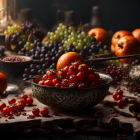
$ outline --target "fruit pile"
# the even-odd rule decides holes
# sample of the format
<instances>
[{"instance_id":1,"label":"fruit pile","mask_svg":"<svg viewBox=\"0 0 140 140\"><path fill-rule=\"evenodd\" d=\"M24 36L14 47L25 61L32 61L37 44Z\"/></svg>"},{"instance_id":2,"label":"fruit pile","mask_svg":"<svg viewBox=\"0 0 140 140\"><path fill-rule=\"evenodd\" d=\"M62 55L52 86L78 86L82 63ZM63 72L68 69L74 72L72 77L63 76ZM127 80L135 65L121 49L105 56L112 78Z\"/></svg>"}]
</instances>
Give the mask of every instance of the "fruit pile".
<instances>
[{"instance_id":1,"label":"fruit pile","mask_svg":"<svg viewBox=\"0 0 140 140\"><path fill-rule=\"evenodd\" d=\"M5 53L5 49L2 47L0 47L0 57L1 57L5 56L4 51Z\"/></svg>"},{"instance_id":2,"label":"fruit pile","mask_svg":"<svg viewBox=\"0 0 140 140\"><path fill-rule=\"evenodd\" d=\"M114 99L114 100L118 100L117 103L118 106L121 107L124 105L129 103L132 104L136 103L136 100L134 99L129 99L126 97L122 98L123 92L123 90L121 90L120 86L112 96Z\"/></svg>"},{"instance_id":3,"label":"fruit pile","mask_svg":"<svg viewBox=\"0 0 140 140\"><path fill-rule=\"evenodd\" d=\"M101 85L105 83L104 79L100 78L99 74L95 72L85 64L81 64L77 61L68 66L66 66L58 71L57 71L53 69L48 70L44 76L43 74L42 80L38 81L37 83L41 85L51 86L60 87L67 87L74 88L87 87Z\"/></svg>"},{"instance_id":4,"label":"fruit pile","mask_svg":"<svg viewBox=\"0 0 140 140\"><path fill-rule=\"evenodd\" d=\"M113 84L117 84L116 83L121 81L122 80L126 80L128 77L129 66L125 66L117 67L113 64L111 64L111 65L105 68L104 69L106 74L110 75L113 79L114 79Z\"/></svg>"},{"instance_id":5,"label":"fruit pile","mask_svg":"<svg viewBox=\"0 0 140 140\"><path fill-rule=\"evenodd\" d=\"M26 112L24 112L23 113L19 111L23 111L26 105L33 105L33 98L29 96L26 94L21 94L20 97L21 98L16 101L16 99L14 98L10 98L8 101L9 106L6 106L6 103L2 102L0 104L0 111L2 112L1 116L4 117L8 117L8 119L14 119L14 115L17 116L18 116L22 113L23 116L27 116L27 119L31 118L35 118L34 117L39 115L40 112L42 116L47 116L49 112L50 111L46 108L41 109L41 110L37 108L34 108L32 111L32 115L29 115L28 113L28 117Z\"/></svg>"}]
</instances>

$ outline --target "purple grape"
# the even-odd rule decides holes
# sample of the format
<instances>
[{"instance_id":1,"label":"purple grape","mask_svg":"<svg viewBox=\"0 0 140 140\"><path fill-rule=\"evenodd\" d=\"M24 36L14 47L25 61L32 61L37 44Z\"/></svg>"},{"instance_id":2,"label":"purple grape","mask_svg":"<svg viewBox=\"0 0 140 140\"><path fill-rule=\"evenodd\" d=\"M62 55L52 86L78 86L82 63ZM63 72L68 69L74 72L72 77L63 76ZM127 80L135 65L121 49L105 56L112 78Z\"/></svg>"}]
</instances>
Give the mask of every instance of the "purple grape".
<instances>
[{"instance_id":1,"label":"purple grape","mask_svg":"<svg viewBox=\"0 0 140 140\"><path fill-rule=\"evenodd\" d=\"M45 49L49 50L49 45L44 45Z\"/></svg>"},{"instance_id":2,"label":"purple grape","mask_svg":"<svg viewBox=\"0 0 140 140\"><path fill-rule=\"evenodd\" d=\"M88 46L84 46L83 50L87 52L89 49L89 47Z\"/></svg>"},{"instance_id":3,"label":"purple grape","mask_svg":"<svg viewBox=\"0 0 140 140\"><path fill-rule=\"evenodd\" d=\"M14 46L13 50L14 48L14 51L17 51L17 53L20 49L20 47L18 46Z\"/></svg>"},{"instance_id":4,"label":"purple grape","mask_svg":"<svg viewBox=\"0 0 140 140\"><path fill-rule=\"evenodd\" d=\"M45 59L43 58L41 58L40 61L42 64L45 63Z\"/></svg>"},{"instance_id":5,"label":"purple grape","mask_svg":"<svg viewBox=\"0 0 140 140\"><path fill-rule=\"evenodd\" d=\"M81 32L81 30L77 30L77 34L80 34Z\"/></svg>"},{"instance_id":6,"label":"purple grape","mask_svg":"<svg viewBox=\"0 0 140 140\"><path fill-rule=\"evenodd\" d=\"M21 33L22 32L18 32L16 35L19 37L20 37Z\"/></svg>"},{"instance_id":7,"label":"purple grape","mask_svg":"<svg viewBox=\"0 0 140 140\"><path fill-rule=\"evenodd\" d=\"M31 69L30 73L31 71L31 74L36 74L37 73L36 69Z\"/></svg>"},{"instance_id":8,"label":"purple grape","mask_svg":"<svg viewBox=\"0 0 140 140\"><path fill-rule=\"evenodd\" d=\"M97 45L98 48L103 48L103 43L100 41Z\"/></svg>"},{"instance_id":9,"label":"purple grape","mask_svg":"<svg viewBox=\"0 0 140 140\"><path fill-rule=\"evenodd\" d=\"M70 43L69 46L70 49L72 50L74 48L73 44Z\"/></svg>"},{"instance_id":10,"label":"purple grape","mask_svg":"<svg viewBox=\"0 0 140 140\"><path fill-rule=\"evenodd\" d=\"M35 54L40 54L41 52L42 51L39 50L35 51Z\"/></svg>"},{"instance_id":11,"label":"purple grape","mask_svg":"<svg viewBox=\"0 0 140 140\"><path fill-rule=\"evenodd\" d=\"M94 37L92 37L91 40L92 42L96 42L96 38Z\"/></svg>"},{"instance_id":12,"label":"purple grape","mask_svg":"<svg viewBox=\"0 0 140 140\"><path fill-rule=\"evenodd\" d=\"M138 60L137 58L135 61L135 64L139 64L140 62L139 58Z\"/></svg>"},{"instance_id":13,"label":"purple grape","mask_svg":"<svg viewBox=\"0 0 140 140\"><path fill-rule=\"evenodd\" d=\"M33 75L29 75L29 78L33 77Z\"/></svg>"},{"instance_id":14,"label":"purple grape","mask_svg":"<svg viewBox=\"0 0 140 140\"><path fill-rule=\"evenodd\" d=\"M25 53L25 56L30 56L29 53Z\"/></svg>"},{"instance_id":15,"label":"purple grape","mask_svg":"<svg viewBox=\"0 0 140 140\"><path fill-rule=\"evenodd\" d=\"M39 33L38 31L34 30L33 33L36 37Z\"/></svg>"},{"instance_id":16,"label":"purple grape","mask_svg":"<svg viewBox=\"0 0 140 140\"><path fill-rule=\"evenodd\" d=\"M68 47L67 52L71 52L72 50L73 49L69 48Z\"/></svg>"},{"instance_id":17,"label":"purple grape","mask_svg":"<svg viewBox=\"0 0 140 140\"><path fill-rule=\"evenodd\" d=\"M64 45L60 43L58 45L59 47Z\"/></svg>"},{"instance_id":18,"label":"purple grape","mask_svg":"<svg viewBox=\"0 0 140 140\"><path fill-rule=\"evenodd\" d=\"M42 73L42 69L39 69L38 72L38 74L41 74Z\"/></svg>"},{"instance_id":19,"label":"purple grape","mask_svg":"<svg viewBox=\"0 0 140 140\"><path fill-rule=\"evenodd\" d=\"M18 35L16 34L14 34L12 38L14 38L16 41L18 39Z\"/></svg>"},{"instance_id":20,"label":"purple grape","mask_svg":"<svg viewBox=\"0 0 140 140\"><path fill-rule=\"evenodd\" d=\"M46 74L46 71L44 70L42 70L41 74Z\"/></svg>"},{"instance_id":21,"label":"purple grape","mask_svg":"<svg viewBox=\"0 0 140 140\"><path fill-rule=\"evenodd\" d=\"M40 54L36 54L34 55L35 59L39 59L40 58Z\"/></svg>"},{"instance_id":22,"label":"purple grape","mask_svg":"<svg viewBox=\"0 0 140 140\"><path fill-rule=\"evenodd\" d=\"M76 52L78 51L74 48L73 47L72 52Z\"/></svg>"},{"instance_id":23,"label":"purple grape","mask_svg":"<svg viewBox=\"0 0 140 140\"><path fill-rule=\"evenodd\" d=\"M58 48L58 44L56 43L54 43L54 47L57 48Z\"/></svg>"},{"instance_id":24,"label":"purple grape","mask_svg":"<svg viewBox=\"0 0 140 140\"><path fill-rule=\"evenodd\" d=\"M0 47L0 54L4 54L5 50L3 47Z\"/></svg>"},{"instance_id":25,"label":"purple grape","mask_svg":"<svg viewBox=\"0 0 140 140\"><path fill-rule=\"evenodd\" d=\"M50 54L46 53L48 54L45 54L45 58L50 57L51 57Z\"/></svg>"},{"instance_id":26,"label":"purple grape","mask_svg":"<svg viewBox=\"0 0 140 140\"><path fill-rule=\"evenodd\" d=\"M56 63L52 63L52 65L50 65L50 69L55 69L56 67Z\"/></svg>"},{"instance_id":27,"label":"purple grape","mask_svg":"<svg viewBox=\"0 0 140 140\"><path fill-rule=\"evenodd\" d=\"M57 58L56 57L52 57L52 62L55 62L53 63L57 62Z\"/></svg>"},{"instance_id":28,"label":"purple grape","mask_svg":"<svg viewBox=\"0 0 140 140\"><path fill-rule=\"evenodd\" d=\"M30 64L30 69L35 69L36 67L36 65L34 64Z\"/></svg>"},{"instance_id":29,"label":"purple grape","mask_svg":"<svg viewBox=\"0 0 140 140\"><path fill-rule=\"evenodd\" d=\"M32 24L27 25L27 27L30 31L31 30L33 29L35 25L31 23Z\"/></svg>"},{"instance_id":30,"label":"purple grape","mask_svg":"<svg viewBox=\"0 0 140 140\"><path fill-rule=\"evenodd\" d=\"M41 42L37 42L36 45L40 47L42 46L42 43Z\"/></svg>"},{"instance_id":31,"label":"purple grape","mask_svg":"<svg viewBox=\"0 0 140 140\"><path fill-rule=\"evenodd\" d=\"M52 61L51 57L47 57L46 59L45 57L45 62L51 63Z\"/></svg>"},{"instance_id":32,"label":"purple grape","mask_svg":"<svg viewBox=\"0 0 140 140\"><path fill-rule=\"evenodd\" d=\"M31 54L35 54L35 49L32 49L30 50Z\"/></svg>"},{"instance_id":33,"label":"purple grape","mask_svg":"<svg viewBox=\"0 0 140 140\"><path fill-rule=\"evenodd\" d=\"M47 50L45 49L41 49L41 53L44 54L48 53L47 52Z\"/></svg>"},{"instance_id":34,"label":"purple grape","mask_svg":"<svg viewBox=\"0 0 140 140\"><path fill-rule=\"evenodd\" d=\"M24 26L22 26L21 29L23 32L26 32L27 28Z\"/></svg>"},{"instance_id":35,"label":"purple grape","mask_svg":"<svg viewBox=\"0 0 140 140\"><path fill-rule=\"evenodd\" d=\"M93 52L97 51L97 49L96 45L91 45L91 48Z\"/></svg>"},{"instance_id":36,"label":"purple grape","mask_svg":"<svg viewBox=\"0 0 140 140\"><path fill-rule=\"evenodd\" d=\"M25 73L25 75L24 73L22 77L25 78L29 77L29 74Z\"/></svg>"},{"instance_id":37,"label":"purple grape","mask_svg":"<svg viewBox=\"0 0 140 140\"><path fill-rule=\"evenodd\" d=\"M18 41L14 38L11 38L11 42L12 44L16 44L17 42Z\"/></svg>"},{"instance_id":38,"label":"purple grape","mask_svg":"<svg viewBox=\"0 0 140 140\"><path fill-rule=\"evenodd\" d=\"M37 65L36 68L37 70L42 69L42 66L41 65Z\"/></svg>"},{"instance_id":39,"label":"purple grape","mask_svg":"<svg viewBox=\"0 0 140 140\"><path fill-rule=\"evenodd\" d=\"M92 53L92 49L88 49L90 50L88 52L90 56Z\"/></svg>"},{"instance_id":40,"label":"purple grape","mask_svg":"<svg viewBox=\"0 0 140 140\"><path fill-rule=\"evenodd\" d=\"M24 71L27 75L28 74L30 73L30 68L25 68Z\"/></svg>"},{"instance_id":41,"label":"purple grape","mask_svg":"<svg viewBox=\"0 0 140 140\"><path fill-rule=\"evenodd\" d=\"M51 42L49 45L49 49L52 49L54 46Z\"/></svg>"},{"instance_id":42,"label":"purple grape","mask_svg":"<svg viewBox=\"0 0 140 140\"><path fill-rule=\"evenodd\" d=\"M40 58L45 58L45 55L44 54L40 54Z\"/></svg>"},{"instance_id":43,"label":"purple grape","mask_svg":"<svg viewBox=\"0 0 140 140\"><path fill-rule=\"evenodd\" d=\"M109 47L106 45L104 45L103 48L105 50L109 50Z\"/></svg>"},{"instance_id":44,"label":"purple grape","mask_svg":"<svg viewBox=\"0 0 140 140\"><path fill-rule=\"evenodd\" d=\"M23 47L24 46L24 42L23 41L19 41L18 43L19 47Z\"/></svg>"},{"instance_id":45,"label":"purple grape","mask_svg":"<svg viewBox=\"0 0 140 140\"><path fill-rule=\"evenodd\" d=\"M44 63L43 65L42 63L42 68L44 69L48 68L49 64L48 66L48 63Z\"/></svg>"},{"instance_id":46,"label":"purple grape","mask_svg":"<svg viewBox=\"0 0 140 140\"><path fill-rule=\"evenodd\" d=\"M25 50L27 49L23 48L22 47L21 52L25 53L27 51Z\"/></svg>"}]
</instances>

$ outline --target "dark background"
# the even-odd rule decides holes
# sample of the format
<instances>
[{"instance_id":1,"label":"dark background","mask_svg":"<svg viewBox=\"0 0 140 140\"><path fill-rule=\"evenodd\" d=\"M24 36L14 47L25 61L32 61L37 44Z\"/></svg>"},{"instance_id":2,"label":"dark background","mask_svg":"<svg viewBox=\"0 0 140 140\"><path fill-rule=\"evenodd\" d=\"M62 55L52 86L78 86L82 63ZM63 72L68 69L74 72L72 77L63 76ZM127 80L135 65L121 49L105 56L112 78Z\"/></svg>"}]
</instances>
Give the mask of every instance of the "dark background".
<instances>
[{"instance_id":1,"label":"dark background","mask_svg":"<svg viewBox=\"0 0 140 140\"><path fill-rule=\"evenodd\" d=\"M17 3L18 11L22 8L30 8L32 13L36 16L37 20L47 29L47 31L52 29L53 26L57 23L56 16L56 11L59 9L69 11L69 10L73 10L75 11L77 20L80 22L82 21L82 24L89 23L91 16L91 11L93 6L100 6L102 9L102 17L104 25L104 29L109 30L113 30L111 31L115 32L119 30L127 30L131 32L135 29L140 27L140 0L18 0Z\"/></svg>"}]
</instances>

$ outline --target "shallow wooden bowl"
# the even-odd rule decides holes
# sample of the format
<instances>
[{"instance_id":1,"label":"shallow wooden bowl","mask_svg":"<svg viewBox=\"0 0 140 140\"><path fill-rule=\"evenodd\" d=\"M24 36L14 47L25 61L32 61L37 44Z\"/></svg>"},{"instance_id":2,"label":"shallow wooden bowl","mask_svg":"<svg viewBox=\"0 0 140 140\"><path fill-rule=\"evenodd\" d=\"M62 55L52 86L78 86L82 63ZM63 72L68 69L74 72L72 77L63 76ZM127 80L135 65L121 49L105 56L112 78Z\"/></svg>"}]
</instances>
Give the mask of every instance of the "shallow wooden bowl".
<instances>
[{"instance_id":1,"label":"shallow wooden bowl","mask_svg":"<svg viewBox=\"0 0 140 140\"><path fill-rule=\"evenodd\" d=\"M92 87L80 88L76 88L60 87L56 87L41 85L37 84L32 80L34 79L30 79L32 89L34 97L39 101L42 103L51 107L58 110L76 110L87 109L92 107L103 101L107 94L109 89L109 85L113 82L113 79L109 76L108 75L99 73L100 77L104 79L106 82L106 84L101 85ZM38 76L34 76L35 78L40 77Z\"/></svg>"}]
</instances>

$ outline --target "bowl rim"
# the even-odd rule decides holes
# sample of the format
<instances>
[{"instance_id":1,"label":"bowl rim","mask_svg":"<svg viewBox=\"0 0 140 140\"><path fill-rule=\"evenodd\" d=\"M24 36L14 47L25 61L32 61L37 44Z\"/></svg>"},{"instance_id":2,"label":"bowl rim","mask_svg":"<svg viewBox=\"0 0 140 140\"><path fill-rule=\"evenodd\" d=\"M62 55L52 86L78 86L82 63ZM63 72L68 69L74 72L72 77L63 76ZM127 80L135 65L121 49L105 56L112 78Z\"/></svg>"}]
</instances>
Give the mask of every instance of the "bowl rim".
<instances>
[{"instance_id":1,"label":"bowl rim","mask_svg":"<svg viewBox=\"0 0 140 140\"><path fill-rule=\"evenodd\" d=\"M103 86L110 85L114 80L112 77L106 74L102 73L98 73L98 74L102 74L110 78L112 80L108 83L104 84L91 87L87 87L76 88L62 87L49 86L43 85L38 84L33 82L33 79L31 79L29 80L31 84L41 87L51 88L58 89L89 89L90 88L90 89L94 88L98 88ZM36 75L32 77L34 78L38 76L45 75L43 74L39 74L41 75Z\"/></svg>"},{"instance_id":2,"label":"bowl rim","mask_svg":"<svg viewBox=\"0 0 140 140\"><path fill-rule=\"evenodd\" d=\"M9 56L4 56L0 58L0 62L7 63L15 63L13 64L20 63L26 63L32 61L34 59L32 57L19 55L7 55ZM3 62L4 57L5 59L7 57L17 57L28 58L29 60L17 62L19 61L16 62L4 61Z\"/></svg>"}]
</instances>

